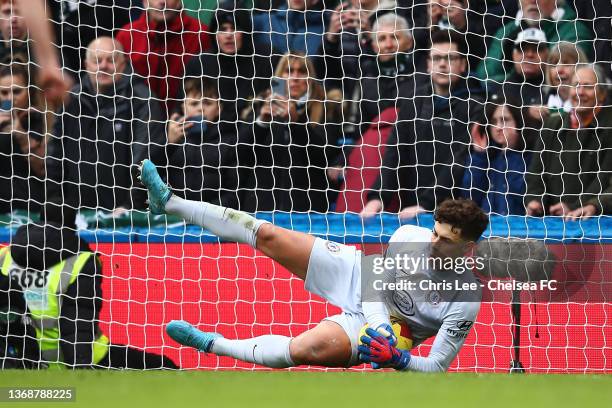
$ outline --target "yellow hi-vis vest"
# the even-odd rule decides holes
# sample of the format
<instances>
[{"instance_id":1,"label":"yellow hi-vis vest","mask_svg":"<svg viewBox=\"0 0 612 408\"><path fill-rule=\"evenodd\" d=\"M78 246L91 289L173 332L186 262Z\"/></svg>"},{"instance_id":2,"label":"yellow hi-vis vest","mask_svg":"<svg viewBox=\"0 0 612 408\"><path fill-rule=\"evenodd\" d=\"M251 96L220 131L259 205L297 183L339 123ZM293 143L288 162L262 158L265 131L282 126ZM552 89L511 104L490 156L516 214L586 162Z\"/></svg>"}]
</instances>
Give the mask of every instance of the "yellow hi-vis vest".
<instances>
[{"instance_id":1,"label":"yellow hi-vis vest","mask_svg":"<svg viewBox=\"0 0 612 408\"><path fill-rule=\"evenodd\" d=\"M88 252L83 252L64 260L44 271L40 271L22 268L12 260L9 247L5 247L0 250L0 273L8 277L16 276L23 290L23 294L31 316L32 324L35 328L42 357L44 361L54 366L59 365L63 362L62 354L59 345L60 336L59 323L61 304L61 297L76 279L89 258L95 254ZM108 354L109 339L100 333L92 345L93 349L92 363L97 364Z\"/></svg>"}]
</instances>

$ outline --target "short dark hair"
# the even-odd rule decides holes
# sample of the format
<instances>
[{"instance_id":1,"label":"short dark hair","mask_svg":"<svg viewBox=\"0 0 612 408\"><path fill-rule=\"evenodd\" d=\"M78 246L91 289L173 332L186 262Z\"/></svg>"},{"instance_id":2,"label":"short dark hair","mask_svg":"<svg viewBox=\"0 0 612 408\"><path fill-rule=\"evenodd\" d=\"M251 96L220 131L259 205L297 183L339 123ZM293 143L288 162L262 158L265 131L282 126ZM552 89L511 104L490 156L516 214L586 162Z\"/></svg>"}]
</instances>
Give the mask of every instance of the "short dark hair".
<instances>
[{"instance_id":1,"label":"short dark hair","mask_svg":"<svg viewBox=\"0 0 612 408\"><path fill-rule=\"evenodd\" d=\"M37 72L36 67L34 64L27 62L26 56L20 53L16 53L10 58L3 59L0 63L0 79L9 76L22 78L27 88L29 95L29 102L31 106L38 107L40 108L41 102L41 95L36 86L37 78Z\"/></svg>"},{"instance_id":2,"label":"short dark hair","mask_svg":"<svg viewBox=\"0 0 612 408\"><path fill-rule=\"evenodd\" d=\"M184 80L184 95L193 94L193 93L198 94L205 98L219 99L219 92L217 86L217 82L211 79L207 78L196 78L192 77Z\"/></svg>"},{"instance_id":3,"label":"short dark hair","mask_svg":"<svg viewBox=\"0 0 612 408\"><path fill-rule=\"evenodd\" d=\"M432 49L434 44L449 43L455 44L459 53L464 57L467 58L467 47L465 38L460 34L454 31L450 30L440 30L434 31L431 35L431 39Z\"/></svg>"},{"instance_id":4,"label":"short dark hair","mask_svg":"<svg viewBox=\"0 0 612 408\"><path fill-rule=\"evenodd\" d=\"M520 151L524 149L526 144L525 135L529 133L536 125L534 121L529 119L526 111L523 115L521 103L523 102L517 100L511 95L507 95L507 96L500 92L500 93L491 93L486 101L484 113L485 115L483 123L485 124L488 137L491 144L490 134L492 125L493 125L491 121L496 110L502 106L506 108L516 123L516 128L520 135L518 145L510 148Z\"/></svg>"},{"instance_id":5,"label":"short dark hair","mask_svg":"<svg viewBox=\"0 0 612 408\"><path fill-rule=\"evenodd\" d=\"M461 235L463 239L476 242L480 237L487 227L489 222L487 215L483 211L474 201L467 199L450 199L441 203L436 210L434 216L434 220L441 223L447 223L453 227L461 229Z\"/></svg>"}]
</instances>

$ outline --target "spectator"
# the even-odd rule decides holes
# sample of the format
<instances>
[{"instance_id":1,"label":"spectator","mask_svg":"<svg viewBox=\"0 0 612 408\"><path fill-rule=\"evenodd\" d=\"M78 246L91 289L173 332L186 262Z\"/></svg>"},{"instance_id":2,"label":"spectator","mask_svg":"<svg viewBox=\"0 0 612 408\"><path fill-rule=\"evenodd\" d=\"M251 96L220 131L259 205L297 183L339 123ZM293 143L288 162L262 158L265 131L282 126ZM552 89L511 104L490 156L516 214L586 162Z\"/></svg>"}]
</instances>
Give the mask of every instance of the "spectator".
<instances>
[{"instance_id":1,"label":"spectator","mask_svg":"<svg viewBox=\"0 0 612 408\"><path fill-rule=\"evenodd\" d=\"M25 21L19 12L19 5L12 0L0 0L0 33L2 37L0 40L0 62L9 65L16 55L20 55L28 62L33 61L33 55L30 50L29 46L30 42L28 36L28 32Z\"/></svg>"},{"instance_id":2,"label":"spectator","mask_svg":"<svg viewBox=\"0 0 612 408\"><path fill-rule=\"evenodd\" d=\"M130 7L137 8L142 7L142 2L135 0L89 0L83 1L61 0L47 1L50 15L50 20L53 24L56 38L60 40L58 46L63 68L77 80L80 75L87 45L97 37L112 36L115 30L121 28L130 21Z\"/></svg>"},{"instance_id":3,"label":"spectator","mask_svg":"<svg viewBox=\"0 0 612 408\"><path fill-rule=\"evenodd\" d=\"M506 97L511 96L517 99L521 106L526 108L526 114L532 119L542 122L548 115L544 86L545 80L546 63L548 56L548 49L546 45L546 38L543 31L534 28L530 28L519 33L515 41L512 58L515 67L502 87L502 92ZM498 88L496 83L492 80L488 85L494 89Z\"/></svg>"},{"instance_id":4,"label":"spectator","mask_svg":"<svg viewBox=\"0 0 612 408\"><path fill-rule=\"evenodd\" d=\"M530 132L529 125L523 124L523 116L520 109L506 102L503 97L493 95L486 105L485 113L486 125L476 127L472 133L472 141L471 150L466 162L466 166L463 176L463 187L462 196L474 200L484 212L503 215L524 215L525 211L523 200L526 189L525 175L531 154L525 150L525 133Z\"/></svg>"},{"instance_id":5,"label":"spectator","mask_svg":"<svg viewBox=\"0 0 612 408\"><path fill-rule=\"evenodd\" d=\"M371 216L389 207L399 191L400 205L400 218L410 218L421 212L433 210L439 202L458 193L459 184L455 185L455 181L461 179L470 140L470 127L482 114L481 89L478 82L465 80L467 62L463 37L453 31L438 31L433 34L428 69L431 76L431 83L426 83L415 90L415 97L403 95L398 116L398 122L386 149L380 176L368 194L368 202L360 214L365 217Z\"/></svg>"},{"instance_id":6,"label":"spectator","mask_svg":"<svg viewBox=\"0 0 612 408\"><path fill-rule=\"evenodd\" d=\"M479 64L485 56L486 52L486 46L482 19L482 15L469 8L469 0L429 0L427 12L429 19L429 24L425 27L420 27L416 29L414 34L416 43L415 49L418 54L425 54L424 58L426 58L428 51L431 46L431 34L440 30L451 30L463 35L467 44L468 72L475 72Z\"/></svg>"},{"instance_id":7,"label":"spectator","mask_svg":"<svg viewBox=\"0 0 612 408\"><path fill-rule=\"evenodd\" d=\"M375 117L379 115L387 108L396 105L398 89L406 81L411 82L414 87L415 78L414 73L426 73L426 60L415 60L412 50L414 43L407 21L402 17L392 13L387 13L378 18L374 23L372 29L372 46L376 59L363 58L361 65L362 76L360 89L361 95L359 99L360 111L360 120L355 122L363 124L366 129Z\"/></svg>"},{"instance_id":8,"label":"spectator","mask_svg":"<svg viewBox=\"0 0 612 408\"><path fill-rule=\"evenodd\" d=\"M315 56L321 47L324 34L326 30L327 13L324 9L324 0L287 0L287 4L283 4L277 9L262 13L253 16L254 42L265 47L271 44L273 54L278 55L301 52L309 56Z\"/></svg>"},{"instance_id":9,"label":"spectator","mask_svg":"<svg viewBox=\"0 0 612 408\"><path fill-rule=\"evenodd\" d=\"M144 0L143 5L146 11L135 21L125 26L117 33L116 37L130 57L135 73L145 78L156 97L160 98L162 105L162 109L167 116L174 108L181 80L184 76L186 65L193 57L210 48L207 27L194 18L187 15L182 9L182 0Z\"/></svg>"},{"instance_id":10,"label":"spectator","mask_svg":"<svg viewBox=\"0 0 612 408\"><path fill-rule=\"evenodd\" d=\"M547 105L550 110L560 110L571 111L571 99L570 97L573 75L578 64L586 63L586 57L583 52L573 44L566 42L560 42L550 49L547 64L546 74L547 96Z\"/></svg>"},{"instance_id":11,"label":"spectator","mask_svg":"<svg viewBox=\"0 0 612 408\"><path fill-rule=\"evenodd\" d=\"M47 120L42 111L42 103L40 93L35 86L30 64L16 61L11 65L0 67L0 213L10 212L16 209L25 209L36 213L44 199L43 180L45 176L44 160L46 149Z\"/></svg>"},{"instance_id":12,"label":"spectator","mask_svg":"<svg viewBox=\"0 0 612 408\"><path fill-rule=\"evenodd\" d=\"M355 124L362 124L361 128L355 136L357 143L353 146L352 139L347 139L347 129L345 125L345 145L337 163L328 170L328 178L337 185L342 184L337 203L336 211L342 212L347 211L360 212L365 204L367 190L375 180L379 171L388 137L397 117L397 105L398 90L402 88L405 95L411 92L404 89L414 89L419 72L423 80L429 79L425 76L426 67L419 67L415 74L412 49L413 41L407 22L404 18L393 13L387 13L378 18L373 25L373 36L372 47L377 56L376 60L362 59L362 71L360 103L352 105L359 108L360 117L350 119ZM352 142L347 145L347 140Z\"/></svg>"},{"instance_id":13,"label":"spectator","mask_svg":"<svg viewBox=\"0 0 612 408\"><path fill-rule=\"evenodd\" d=\"M46 203L41 215L41 222L21 226L11 240L11 245L0 249L0 287L9 288L9 291L0 291L0 305L9 307L12 313L29 313L31 323L36 329L36 338L41 352L37 359L51 367L66 366L73 368L177 368L173 361L161 355L150 353L123 345L111 344L109 338L103 334L99 325L99 316L102 305L102 263L98 255L93 252L87 243L78 237L74 221L77 211L57 205L53 200Z\"/></svg>"},{"instance_id":14,"label":"spectator","mask_svg":"<svg viewBox=\"0 0 612 408\"><path fill-rule=\"evenodd\" d=\"M550 47L560 41L566 41L577 44L589 57L593 54L593 47L592 34L582 22L576 20L576 13L561 0L520 0L521 7L514 21L507 24L499 29L489 45L486 58L477 70L480 78L501 83L505 80L512 68L512 60L511 55L513 51L515 41L519 33L528 28L537 28L543 31Z\"/></svg>"},{"instance_id":15,"label":"spectator","mask_svg":"<svg viewBox=\"0 0 612 408\"><path fill-rule=\"evenodd\" d=\"M239 154L240 167L253 169L249 175L240 175L243 208L249 211L310 211L325 212L329 209L328 186L325 170L334 159L334 150L341 128L341 97L336 90L326 95L322 85L313 78L314 64L303 54L287 54L280 60L276 70L277 86L261 95L254 111L257 115L253 124L242 131L240 145L243 149Z\"/></svg>"},{"instance_id":16,"label":"spectator","mask_svg":"<svg viewBox=\"0 0 612 408\"><path fill-rule=\"evenodd\" d=\"M204 201L227 207L237 208L238 203L237 194L236 152L237 134L234 123L220 120L225 110L225 101L220 101L216 82L197 78L192 78L185 81L184 87L186 96L182 106L182 112L174 114L167 126L168 142L168 181L174 192L188 200Z\"/></svg>"},{"instance_id":17,"label":"spectator","mask_svg":"<svg viewBox=\"0 0 612 408\"><path fill-rule=\"evenodd\" d=\"M49 155L46 162L48 178L50 182L49 191L58 196L63 196L67 203L76 208L98 208L108 210L123 208L144 208L144 189L135 188L135 165L145 158L156 160L163 155L163 146L166 142L164 134L164 119L158 104L151 99L151 93L146 84L133 76L131 67L122 49L121 44L109 37L102 37L95 40L89 45L85 61L86 72L81 80L81 85L76 85L72 90L72 95L56 123L53 137L49 144Z\"/></svg>"},{"instance_id":18,"label":"spectator","mask_svg":"<svg viewBox=\"0 0 612 408\"><path fill-rule=\"evenodd\" d=\"M203 53L197 58L192 59L187 66L186 75L190 77L203 77L213 80L218 81L220 97L223 102L226 119L237 118L248 104L254 95L261 92L269 87L269 79L273 74L273 63L269 56L269 50L263 49L259 46L255 47L251 37L252 30L251 17L247 10L231 10L232 4L221 5L217 11L210 27L211 32L215 35L211 53Z\"/></svg>"},{"instance_id":19,"label":"spectator","mask_svg":"<svg viewBox=\"0 0 612 408\"><path fill-rule=\"evenodd\" d=\"M549 215L562 216L572 219L612 213L612 107L603 105L607 91L606 79L600 67L588 65L577 69L574 75L571 95L573 108L569 113L563 111L551 115L546 122L541 135L541 141L532 160L527 177L527 193L525 200L527 215Z\"/></svg>"},{"instance_id":20,"label":"spectator","mask_svg":"<svg viewBox=\"0 0 612 408\"><path fill-rule=\"evenodd\" d=\"M324 68L319 69L321 76L326 79L326 85L332 88L341 88L346 99L358 100L358 96L354 95L355 88L361 78L360 65L361 55L372 56L369 33L376 18L386 13L395 12L397 5L396 0L350 0L339 4L331 14L329 24L324 38L323 47L320 54L324 55Z\"/></svg>"}]
</instances>

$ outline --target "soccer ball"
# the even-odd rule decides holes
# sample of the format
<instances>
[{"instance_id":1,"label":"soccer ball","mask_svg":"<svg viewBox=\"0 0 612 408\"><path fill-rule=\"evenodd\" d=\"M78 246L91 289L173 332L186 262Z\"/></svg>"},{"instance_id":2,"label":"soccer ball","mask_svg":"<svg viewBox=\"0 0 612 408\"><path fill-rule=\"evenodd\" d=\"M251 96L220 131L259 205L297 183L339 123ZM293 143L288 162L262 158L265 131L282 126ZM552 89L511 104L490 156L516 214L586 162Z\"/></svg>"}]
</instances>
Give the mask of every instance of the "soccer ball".
<instances>
[{"instance_id":1,"label":"soccer ball","mask_svg":"<svg viewBox=\"0 0 612 408\"><path fill-rule=\"evenodd\" d=\"M402 320L398 319L394 317L390 317L392 328L397 339L397 343L396 348L403 350L409 350L413 347L413 342L411 338L411 333L410 329L406 323ZM361 337L366 334L366 329L370 326L367 324L361 328L359 335L359 345L363 344L361 341Z\"/></svg>"}]
</instances>

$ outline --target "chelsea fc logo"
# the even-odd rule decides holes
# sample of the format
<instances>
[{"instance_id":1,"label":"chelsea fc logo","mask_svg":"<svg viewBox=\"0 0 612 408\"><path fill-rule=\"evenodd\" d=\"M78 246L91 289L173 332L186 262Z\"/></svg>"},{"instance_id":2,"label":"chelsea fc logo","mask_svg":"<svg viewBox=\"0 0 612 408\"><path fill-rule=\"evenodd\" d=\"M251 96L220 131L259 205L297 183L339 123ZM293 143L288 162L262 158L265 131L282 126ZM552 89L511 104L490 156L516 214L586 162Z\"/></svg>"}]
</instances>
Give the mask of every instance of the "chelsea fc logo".
<instances>
[{"instance_id":1,"label":"chelsea fc logo","mask_svg":"<svg viewBox=\"0 0 612 408\"><path fill-rule=\"evenodd\" d=\"M393 296L393 301L398 310L405 316L414 316L415 312L414 308L415 308L414 302L410 294L405 291L394 291Z\"/></svg>"},{"instance_id":2,"label":"chelsea fc logo","mask_svg":"<svg viewBox=\"0 0 612 408\"><path fill-rule=\"evenodd\" d=\"M434 290L433 290L429 292L427 296L428 297L428 301L432 306L436 306L440 304L441 300L441 296L439 292Z\"/></svg>"},{"instance_id":3,"label":"chelsea fc logo","mask_svg":"<svg viewBox=\"0 0 612 408\"><path fill-rule=\"evenodd\" d=\"M336 253L340 252L340 246L336 243L331 241L327 241L326 246L328 250L332 253Z\"/></svg>"}]
</instances>

